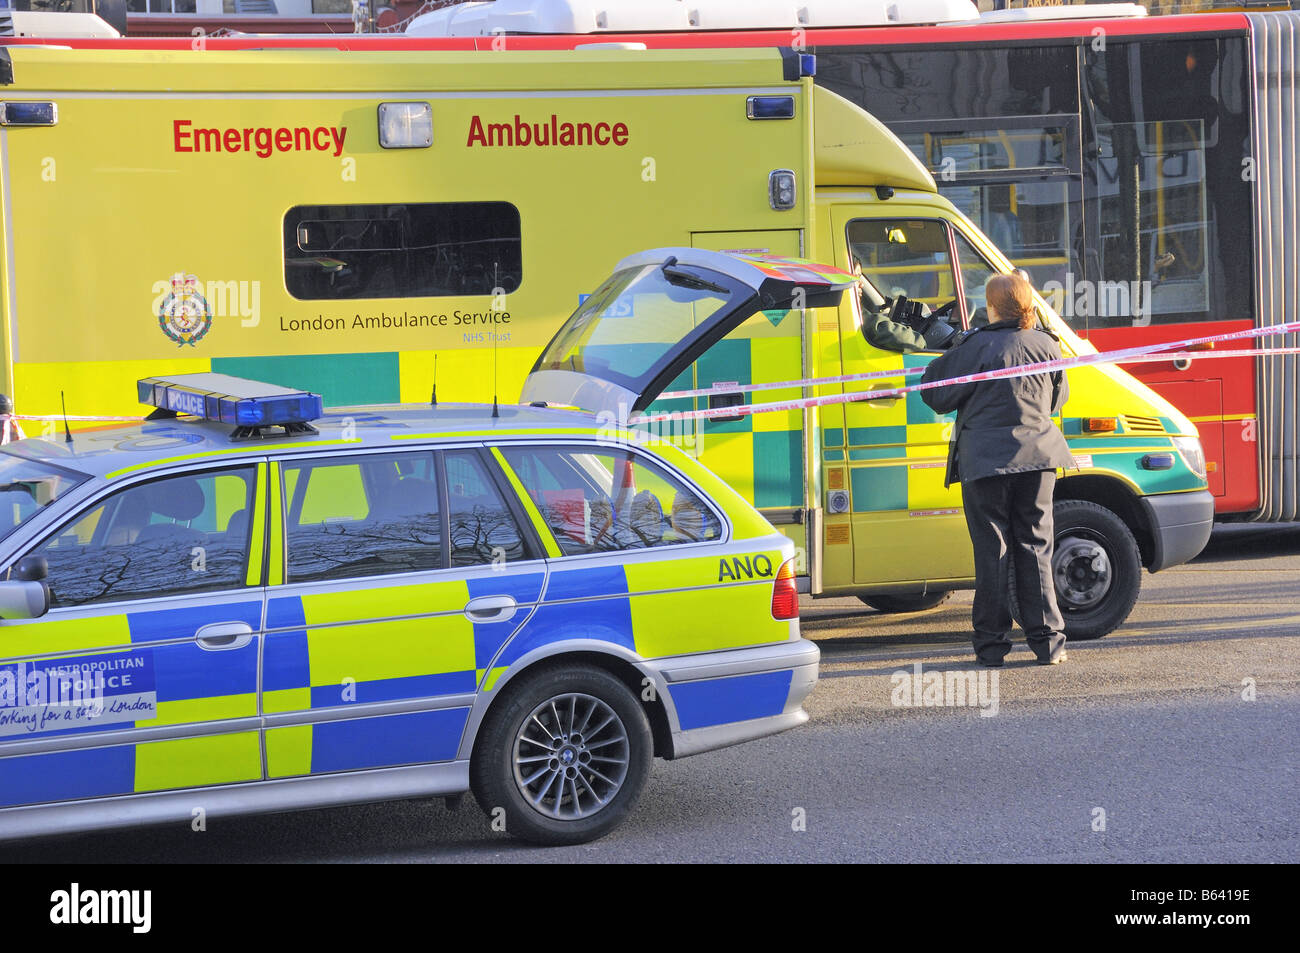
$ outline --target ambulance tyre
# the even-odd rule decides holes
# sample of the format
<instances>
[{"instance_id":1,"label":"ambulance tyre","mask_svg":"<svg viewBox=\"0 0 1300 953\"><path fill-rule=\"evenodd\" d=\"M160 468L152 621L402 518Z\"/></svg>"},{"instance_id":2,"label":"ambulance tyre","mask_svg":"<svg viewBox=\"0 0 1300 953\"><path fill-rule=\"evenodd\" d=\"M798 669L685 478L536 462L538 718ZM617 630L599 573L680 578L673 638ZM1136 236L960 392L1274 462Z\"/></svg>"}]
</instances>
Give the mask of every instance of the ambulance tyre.
<instances>
[{"instance_id":1,"label":"ambulance tyre","mask_svg":"<svg viewBox=\"0 0 1300 953\"><path fill-rule=\"evenodd\" d=\"M1059 500L1054 505L1055 546L1053 568L1058 602L1064 621L1064 630L1068 640L1094 640L1111 633L1126 621L1136 602L1140 590L1142 566L1137 542L1128 526L1112 511L1098 504L1077 500ZM1013 573L1010 580L1010 604L1013 618L1020 623Z\"/></svg>"},{"instance_id":2,"label":"ambulance tyre","mask_svg":"<svg viewBox=\"0 0 1300 953\"><path fill-rule=\"evenodd\" d=\"M480 730L470 768L470 785L475 798L498 831L503 820L505 832L539 845L570 845L596 840L619 825L638 799L650 770L653 753L652 732L641 702L618 678L595 666L574 665L541 669L510 684L489 711Z\"/></svg>"},{"instance_id":3,"label":"ambulance tyre","mask_svg":"<svg viewBox=\"0 0 1300 953\"><path fill-rule=\"evenodd\" d=\"M938 591L921 594L895 594L859 596L860 600L873 609L885 614L919 612L935 608L948 601L952 594L952 591Z\"/></svg>"}]
</instances>

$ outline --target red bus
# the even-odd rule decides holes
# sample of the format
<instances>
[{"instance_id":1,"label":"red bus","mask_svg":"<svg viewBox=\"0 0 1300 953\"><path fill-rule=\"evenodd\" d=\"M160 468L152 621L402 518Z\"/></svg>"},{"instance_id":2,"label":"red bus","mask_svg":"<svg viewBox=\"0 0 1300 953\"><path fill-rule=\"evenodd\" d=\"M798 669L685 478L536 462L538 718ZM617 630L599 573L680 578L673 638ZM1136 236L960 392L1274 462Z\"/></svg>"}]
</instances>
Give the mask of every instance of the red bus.
<instances>
[{"instance_id":1,"label":"red bus","mask_svg":"<svg viewBox=\"0 0 1300 953\"><path fill-rule=\"evenodd\" d=\"M1300 319L1300 246L1296 246L1297 116L1296 61L1300 14L1288 12L1065 19L1037 7L949 25L611 32L499 34L480 10L471 35L248 36L205 40L209 47L323 46L351 49L540 49L600 42L638 43L650 47L799 46L817 55L817 82L861 105L890 126L930 168L942 190L1025 270L1075 329L1106 351ZM1126 367L1199 424L1218 514L1228 519L1300 520L1300 357L1281 356L1135 364ZM83 45L190 46L195 39L82 40ZM453 18L436 14L430 29L456 33ZM1300 346L1299 335L1265 338L1268 344Z\"/></svg>"}]
</instances>

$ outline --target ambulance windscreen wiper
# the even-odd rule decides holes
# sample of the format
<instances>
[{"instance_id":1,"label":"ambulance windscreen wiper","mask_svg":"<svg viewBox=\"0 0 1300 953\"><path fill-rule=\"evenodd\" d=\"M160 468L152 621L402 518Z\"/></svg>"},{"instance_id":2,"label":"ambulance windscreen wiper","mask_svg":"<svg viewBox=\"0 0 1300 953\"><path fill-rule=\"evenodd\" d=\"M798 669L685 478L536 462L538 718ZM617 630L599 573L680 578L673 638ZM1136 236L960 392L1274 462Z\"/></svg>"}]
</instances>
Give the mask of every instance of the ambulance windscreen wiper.
<instances>
[{"instance_id":1,"label":"ambulance windscreen wiper","mask_svg":"<svg viewBox=\"0 0 1300 953\"><path fill-rule=\"evenodd\" d=\"M661 266L661 271L668 282L674 286L706 291L724 296L728 293L727 289L687 273L673 269L678 259L674 256L670 256Z\"/></svg>"}]
</instances>

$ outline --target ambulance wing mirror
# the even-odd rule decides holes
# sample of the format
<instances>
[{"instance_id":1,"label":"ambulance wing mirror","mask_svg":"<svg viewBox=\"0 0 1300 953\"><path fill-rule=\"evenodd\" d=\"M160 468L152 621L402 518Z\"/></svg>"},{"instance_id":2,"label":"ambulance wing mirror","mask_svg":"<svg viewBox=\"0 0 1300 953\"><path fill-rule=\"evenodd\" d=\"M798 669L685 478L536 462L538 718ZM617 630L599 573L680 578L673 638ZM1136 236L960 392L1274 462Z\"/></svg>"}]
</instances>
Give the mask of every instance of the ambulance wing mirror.
<instances>
[{"instance_id":1,"label":"ambulance wing mirror","mask_svg":"<svg viewBox=\"0 0 1300 953\"><path fill-rule=\"evenodd\" d=\"M0 582L0 619L7 620L34 619L45 615L49 608L49 589L43 581L30 581L12 580Z\"/></svg>"}]
</instances>

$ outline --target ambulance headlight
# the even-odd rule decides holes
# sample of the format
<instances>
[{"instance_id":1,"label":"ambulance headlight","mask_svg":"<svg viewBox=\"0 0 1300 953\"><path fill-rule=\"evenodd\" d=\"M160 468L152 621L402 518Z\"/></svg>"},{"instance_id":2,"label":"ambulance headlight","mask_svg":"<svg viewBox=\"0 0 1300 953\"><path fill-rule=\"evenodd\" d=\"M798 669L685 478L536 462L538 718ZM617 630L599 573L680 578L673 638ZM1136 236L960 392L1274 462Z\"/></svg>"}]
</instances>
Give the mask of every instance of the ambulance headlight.
<instances>
[{"instance_id":1,"label":"ambulance headlight","mask_svg":"<svg viewBox=\"0 0 1300 953\"><path fill-rule=\"evenodd\" d=\"M381 147L389 149L416 148L426 148L432 145L433 137L432 111L429 102L400 102L396 103L380 103L378 109L379 140Z\"/></svg>"},{"instance_id":2,"label":"ambulance headlight","mask_svg":"<svg viewBox=\"0 0 1300 953\"><path fill-rule=\"evenodd\" d=\"M1205 454L1200 440L1196 437L1184 436L1175 436L1173 440L1174 445L1191 470L1202 479L1206 479L1207 474Z\"/></svg>"},{"instance_id":3,"label":"ambulance headlight","mask_svg":"<svg viewBox=\"0 0 1300 953\"><path fill-rule=\"evenodd\" d=\"M795 207L797 196L796 179L795 174L792 170L780 169L771 172L769 176L769 202L772 209L777 210L787 210Z\"/></svg>"}]
</instances>

